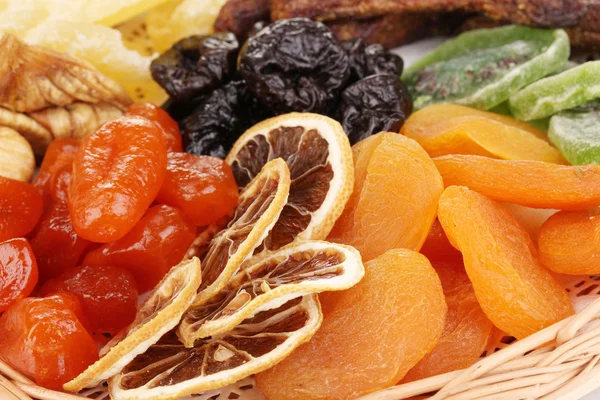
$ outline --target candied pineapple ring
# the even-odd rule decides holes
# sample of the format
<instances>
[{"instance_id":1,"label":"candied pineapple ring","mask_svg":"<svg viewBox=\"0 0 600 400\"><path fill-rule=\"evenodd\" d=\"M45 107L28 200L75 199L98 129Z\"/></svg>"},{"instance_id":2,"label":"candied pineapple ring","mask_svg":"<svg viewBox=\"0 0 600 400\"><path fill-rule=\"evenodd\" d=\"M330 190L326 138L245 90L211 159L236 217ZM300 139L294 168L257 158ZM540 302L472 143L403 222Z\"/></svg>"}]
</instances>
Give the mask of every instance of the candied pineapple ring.
<instances>
[{"instance_id":1,"label":"candied pineapple ring","mask_svg":"<svg viewBox=\"0 0 600 400\"><path fill-rule=\"evenodd\" d=\"M198 307L192 306L184 316L178 330L178 334L187 347L192 347L196 339L221 334L232 329L245 319L259 312L278 307L284 302L307 293L315 293L348 289L360 281L365 273L359 252L352 247L317 241L310 241L302 243L289 245L276 252L248 260L231 279L226 287L210 302Z\"/></svg>"},{"instance_id":2,"label":"candied pineapple ring","mask_svg":"<svg viewBox=\"0 0 600 400\"><path fill-rule=\"evenodd\" d=\"M77 392L87 387L94 387L122 370L126 365L153 345L165 334L177 325L186 309L192 303L201 280L200 262L196 257L191 260L185 261L174 267L170 271L156 287L139 309L133 322L110 341L101 351L101 358L73 380L64 384L64 389L71 392Z\"/></svg>"}]
</instances>

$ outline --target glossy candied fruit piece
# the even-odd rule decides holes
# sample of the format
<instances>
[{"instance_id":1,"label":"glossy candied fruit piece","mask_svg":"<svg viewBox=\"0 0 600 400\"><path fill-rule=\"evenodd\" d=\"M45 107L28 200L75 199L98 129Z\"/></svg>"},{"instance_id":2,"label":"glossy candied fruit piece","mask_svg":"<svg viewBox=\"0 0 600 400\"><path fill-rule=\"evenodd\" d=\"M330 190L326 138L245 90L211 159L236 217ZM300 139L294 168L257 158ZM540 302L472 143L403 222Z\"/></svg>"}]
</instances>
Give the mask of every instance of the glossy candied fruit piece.
<instances>
[{"instance_id":1,"label":"glossy candied fruit piece","mask_svg":"<svg viewBox=\"0 0 600 400\"><path fill-rule=\"evenodd\" d=\"M30 184L3 177L0 177L0 242L5 241L9 239L23 237L32 231L43 213L43 202L42 198L35 188Z\"/></svg>"},{"instance_id":2,"label":"glossy candied fruit piece","mask_svg":"<svg viewBox=\"0 0 600 400\"><path fill-rule=\"evenodd\" d=\"M125 236L142 217L155 198L163 182L166 172L167 149L162 129L146 118L135 116L123 116L101 126L98 131L85 139L75 156L69 194L69 205L72 222L76 232L82 237L93 242L106 243L117 240Z\"/></svg>"},{"instance_id":3,"label":"glossy candied fruit piece","mask_svg":"<svg viewBox=\"0 0 600 400\"><path fill-rule=\"evenodd\" d=\"M354 246L361 252L364 260L368 261L393 248L406 248L418 251L424 242L435 219L438 199L443 190L442 180L429 156L415 141L395 133L382 132L358 143L353 148L355 173L354 190L341 217L337 221L328 238L333 241Z\"/></svg>"},{"instance_id":4,"label":"glossy candied fruit piece","mask_svg":"<svg viewBox=\"0 0 600 400\"><path fill-rule=\"evenodd\" d=\"M475 155L448 155L434 158L434 162L444 181L446 187L453 185L465 186L497 201L513 203L534 208L542 208L572 210L585 210L598 206L600 202L600 165L568 166L529 160L501 160Z\"/></svg>"},{"instance_id":5,"label":"glossy candied fruit piece","mask_svg":"<svg viewBox=\"0 0 600 400\"><path fill-rule=\"evenodd\" d=\"M496 327L519 339L526 337L573 314L573 309L568 295L563 286L543 267L533 242L527 231L510 212L501 205L465 187L451 186L445 190L440 199L438 217L451 243L461 251L468 276L472 283L479 303L486 314Z\"/></svg>"},{"instance_id":6,"label":"glossy candied fruit piece","mask_svg":"<svg viewBox=\"0 0 600 400\"><path fill-rule=\"evenodd\" d=\"M38 281L38 268L33 251L28 241L22 238L13 239L0 243L0 313L6 310L17 301L30 295Z\"/></svg>"},{"instance_id":7,"label":"glossy candied fruit piece","mask_svg":"<svg viewBox=\"0 0 600 400\"><path fill-rule=\"evenodd\" d=\"M44 157L38 173L33 181L33 185L43 197L45 209L49 209L56 199L61 198L64 190L64 175L71 172L74 158L79 146L79 142L74 139L56 139L50 143Z\"/></svg>"},{"instance_id":8,"label":"glossy candied fruit piece","mask_svg":"<svg viewBox=\"0 0 600 400\"><path fill-rule=\"evenodd\" d=\"M324 319L320 328L310 341L297 349L287 358L270 369L256 376L258 389L270 400L307 399L348 399L396 384L424 355L433 349L443 330L447 308L439 278L425 257L410 250L394 249L365 264L366 275L357 285L346 291L326 293L321 296Z\"/></svg>"},{"instance_id":9,"label":"glossy candied fruit piece","mask_svg":"<svg viewBox=\"0 0 600 400\"><path fill-rule=\"evenodd\" d=\"M163 109L151 103L137 103L129 106L127 110L127 114L132 115L136 115L144 117L158 124L164 131L168 152L181 152L183 151L181 134L178 123Z\"/></svg>"},{"instance_id":10,"label":"glossy candied fruit piece","mask_svg":"<svg viewBox=\"0 0 600 400\"><path fill-rule=\"evenodd\" d=\"M93 244L77 235L72 225L67 205L58 203L43 215L30 237L30 242L35 254L39 268L40 281L43 282L48 279L56 277L64 272L74 268L80 260L87 249Z\"/></svg>"},{"instance_id":11,"label":"glossy candied fruit piece","mask_svg":"<svg viewBox=\"0 0 600 400\"><path fill-rule=\"evenodd\" d=\"M538 245L540 256L544 265L548 268L561 274L580 275L594 275L600 273L600 209L596 208L588 211L574 212L561 211L551 216L540 228L538 239Z\"/></svg>"},{"instance_id":12,"label":"glossy candied fruit piece","mask_svg":"<svg viewBox=\"0 0 600 400\"><path fill-rule=\"evenodd\" d=\"M81 265L111 265L129 270L135 278L139 292L142 293L154 287L170 269L181 261L194 240L196 235L196 228L183 212L175 208L165 205L160 205L150 208L140 221L121 239L104 245L87 253Z\"/></svg>"},{"instance_id":13,"label":"glossy candied fruit piece","mask_svg":"<svg viewBox=\"0 0 600 400\"><path fill-rule=\"evenodd\" d=\"M216 157L206 156L197 156L185 153L170 153L168 157L166 178L156 198L156 202L176 207L183 211L196 226L204 226L214 223L230 212L238 204L238 190L236 181L230 166L223 160Z\"/></svg>"},{"instance_id":14,"label":"glossy candied fruit piece","mask_svg":"<svg viewBox=\"0 0 600 400\"><path fill-rule=\"evenodd\" d=\"M132 322L136 314L138 293L133 275L128 270L110 266L96 265L98 266L80 266L44 283L40 289L41 296L57 292L68 292L77 296L94 333L106 334L106 333L114 335L127 325Z\"/></svg>"},{"instance_id":15,"label":"glossy candied fruit piece","mask_svg":"<svg viewBox=\"0 0 600 400\"><path fill-rule=\"evenodd\" d=\"M18 370L32 378L37 384L51 389L62 390L62 384L72 379L98 359L96 344L79 318L81 314L81 306L76 296L66 293L62 293L43 298L24 298L7 310L0 318L0 358Z\"/></svg>"}]
</instances>

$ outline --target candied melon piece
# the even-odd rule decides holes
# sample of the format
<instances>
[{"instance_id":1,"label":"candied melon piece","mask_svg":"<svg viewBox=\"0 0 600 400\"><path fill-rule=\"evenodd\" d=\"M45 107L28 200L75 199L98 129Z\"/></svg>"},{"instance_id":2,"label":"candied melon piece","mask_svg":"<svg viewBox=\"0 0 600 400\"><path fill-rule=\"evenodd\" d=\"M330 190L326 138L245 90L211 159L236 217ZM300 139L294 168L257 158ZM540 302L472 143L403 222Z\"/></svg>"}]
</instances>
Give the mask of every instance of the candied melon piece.
<instances>
[{"instance_id":1,"label":"candied melon piece","mask_svg":"<svg viewBox=\"0 0 600 400\"><path fill-rule=\"evenodd\" d=\"M466 273L461 259L450 262L434 262L433 266L440 278L448 308L443 332L435 348L410 370L403 380L403 383L409 382L469 367L478 359L485 350L493 325L484 313L478 303L471 283Z\"/></svg>"},{"instance_id":2,"label":"candied melon piece","mask_svg":"<svg viewBox=\"0 0 600 400\"><path fill-rule=\"evenodd\" d=\"M439 278L427 259L418 253L403 249L389 251L365 265L366 274L362 281L347 291L326 294L321 296L324 318L322 326L309 342L299 347L287 358L272 368L256 376L258 389L270 400L309 399L347 399L394 385L427 353L434 347L443 329L447 308Z\"/></svg>"},{"instance_id":3,"label":"candied melon piece","mask_svg":"<svg viewBox=\"0 0 600 400\"><path fill-rule=\"evenodd\" d=\"M580 275L600 274L600 209L596 208L592 210L579 212L570 212L562 211L551 216L540 228L538 239L539 252L543 263L546 267L561 274Z\"/></svg>"},{"instance_id":4,"label":"candied melon piece","mask_svg":"<svg viewBox=\"0 0 600 400\"><path fill-rule=\"evenodd\" d=\"M472 154L510 160L535 160L563 164L567 163L559 151L546 141L523 129L483 116L462 116L440 121L426 130L421 129L414 131L404 124L401 133L417 141L428 153L431 157L435 157L450 154Z\"/></svg>"},{"instance_id":5,"label":"candied melon piece","mask_svg":"<svg viewBox=\"0 0 600 400\"><path fill-rule=\"evenodd\" d=\"M562 209L575 211L586 210L600 205L600 165L566 166L538 161L525 160L517 161L499 160L481 156L471 155L449 155L434 158L435 165L442 176L446 187L453 185L465 186L493 199L498 201L514 203L534 208Z\"/></svg>"},{"instance_id":6,"label":"candied melon piece","mask_svg":"<svg viewBox=\"0 0 600 400\"><path fill-rule=\"evenodd\" d=\"M365 139L353 146L355 174L354 190L342 215L338 220L330 235L330 240L354 246L361 252L364 261L368 261L393 248L407 248L413 250L419 250L425 240L435 218L438 198L443 190L442 180L430 158L417 142L398 134L383 132Z\"/></svg>"},{"instance_id":7,"label":"candied melon piece","mask_svg":"<svg viewBox=\"0 0 600 400\"><path fill-rule=\"evenodd\" d=\"M526 230L511 213L501 205L465 187L451 186L445 190L440 199L438 217L451 243L462 252L465 268L474 288L478 300L483 310L496 327L519 339L538 331L573 314L573 309L567 293L562 285L543 267L531 238Z\"/></svg>"}]
</instances>

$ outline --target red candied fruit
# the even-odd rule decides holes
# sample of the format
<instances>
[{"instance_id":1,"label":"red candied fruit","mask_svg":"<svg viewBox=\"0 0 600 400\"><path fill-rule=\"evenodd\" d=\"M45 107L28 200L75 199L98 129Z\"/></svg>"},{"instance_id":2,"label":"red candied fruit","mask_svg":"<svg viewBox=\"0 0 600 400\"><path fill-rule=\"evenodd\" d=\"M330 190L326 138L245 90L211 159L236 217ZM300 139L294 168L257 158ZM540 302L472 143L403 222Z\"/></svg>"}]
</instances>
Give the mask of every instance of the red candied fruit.
<instances>
[{"instance_id":1,"label":"red candied fruit","mask_svg":"<svg viewBox=\"0 0 600 400\"><path fill-rule=\"evenodd\" d=\"M81 306L75 296L67 293L61 293L45 298L28 298L20 300L0 317L0 358L21 372L33 378L36 383L47 388L61 390L63 384L77 376L98 359L98 354L96 344L80 319Z\"/></svg>"},{"instance_id":2,"label":"red candied fruit","mask_svg":"<svg viewBox=\"0 0 600 400\"><path fill-rule=\"evenodd\" d=\"M42 214L43 208L43 203L42 198L35 188L30 184L3 177L0 177L0 242L14 238L23 237L32 231Z\"/></svg>"},{"instance_id":3,"label":"red candied fruit","mask_svg":"<svg viewBox=\"0 0 600 400\"><path fill-rule=\"evenodd\" d=\"M70 219L68 207L65 203L58 203L48 211L44 215L36 227L30 238L30 242L36 256L39 269L40 281L44 282L45 280L56 277L62 273L72 269L76 266L86 250L92 245L92 243L78 236L74 229Z\"/></svg>"},{"instance_id":4,"label":"red candied fruit","mask_svg":"<svg viewBox=\"0 0 600 400\"><path fill-rule=\"evenodd\" d=\"M134 275L139 291L144 292L154 287L172 267L182 260L195 238L196 229L192 222L178 209L165 205L151 207L146 214L126 236L119 240L104 245L88 253L83 260L82 265L110 265L128 269Z\"/></svg>"},{"instance_id":5,"label":"red candied fruit","mask_svg":"<svg viewBox=\"0 0 600 400\"><path fill-rule=\"evenodd\" d=\"M85 314L90 323L93 332L115 334L132 322L136 314L138 293L133 275L128 270L110 266L81 266L63 274L58 278L49 280L41 287L40 292L43 296L56 292L69 292L78 296Z\"/></svg>"},{"instance_id":6,"label":"red candied fruit","mask_svg":"<svg viewBox=\"0 0 600 400\"><path fill-rule=\"evenodd\" d=\"M45 153L44 158L37 175L33 182L33 185L43 197L45 209L48 209L55 201L67 201L67 196L66 185L70 179L74 157L79 147L79 142L73 139L59 139L52 141Z\"/></svg>"},{"instance_id":7,"label":"red candied fruit","mask_svg":"<svg viewBox=\"0 0 600 400\"><path fill-rule=\"evenodd\" d=\"M163 129L167 146L169 152L183 152L182 141L182 137L178 123L163 109L151 103L137 103L129 106L127 110L127 115L135 115L144 117L156 123Z\"/></svg>"},{"instance_id":8,"label":"red candied fruit","mask_svg":"<svg viewBox=\"0 0 600 400\"><path fill-rule=\"evenodd\" d=\"M26 239L19 238L0 243L0 312L4 311L19 300L30 295L38 281L38 267L31 247Z\"/></svg>"},{"instance_id":9,"label":"red candied fruit","mask_svg":"<svg viewBox=\"0 0 600 400\"><path fill-rule=\"evenodd\" d=\"M156 201L163 204L171 205L180 209L198 226L202 226L212 224L230 212L238 204L238 191L237 184L231 169L225 161L216 157L200 156L184 153L170 153L168 157L166 178L157 197Z\"/></svg>"},{"instance_id":10,"label":"red candied fruit","mask_svg":"<svg viewBox=\"0 0 600 400\"><path fill-rule=\"evenodd\" d=\"M97 131L84 140L75 156L71 181L69 189L69 200L70 214L75 231L82 237L93 242L106 243L120 239L126 235L139 221L155 198L163 182L166 172L167 151L164 136L161 128L145 118L136 116L124 116L104 124Z\"/></svg>"}]
</instances>

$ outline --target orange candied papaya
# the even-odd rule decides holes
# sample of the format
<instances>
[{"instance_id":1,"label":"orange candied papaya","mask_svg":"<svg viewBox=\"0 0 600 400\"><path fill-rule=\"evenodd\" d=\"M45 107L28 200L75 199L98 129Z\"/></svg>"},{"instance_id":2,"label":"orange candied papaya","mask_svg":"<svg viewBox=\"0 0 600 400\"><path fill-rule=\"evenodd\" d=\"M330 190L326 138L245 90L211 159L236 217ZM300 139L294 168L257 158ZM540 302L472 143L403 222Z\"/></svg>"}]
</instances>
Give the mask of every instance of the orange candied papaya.
<instances>
[{"instance_id":1,"label":"orange candied papaya","mask_svg":"<svg viewBox=\"0 0 600 400\"><path fill-rule=\"evenodd\" d=\"M167 150L163 130L156 124L145 118L136 116L124 116L104 124L93 134L85 138L75 156L69 191L69 205L72 222L78 235L93 242L108 243L124 237L142 217L157 195L166 174Z\"/></svg>"},{"instance_id":2,"label":"orange candied papaya","mask_svg":"<svg viewBox=\"0 0 600 400\"><path fill-rule=\"evenodd\" d=\"M443 330L447 308L439 278L427 259L418 253L404 249L394 249L365 264L365 277L354 287L346 291L326 293L321 296L324 319L322 325L310 341L296 349L290 356L270 369L256 375L257 385L261 392L270 400L345 399L352 398L394 385L426 354L433 349Z\"/></svg>"},{"instance_id":3,"label":"orange candied papaya","mask_svg":"<svg viewBox=\"0 0 600 400\"><path fill-rule=\"evenodd\" d=\"M127 115L135 115L144 117L154 122L163 130L168 152L183 152L182 141L182 137L178 123L162 108L151 103L137 103L129 106L127 110Z\"/></svg>"},{"instance_id":4,"label":"orange candied papaya","mask_svg":"<svg viewBox=\"0 0 600 400\"><path fill-rule=\"evenodd\" d=\"M519 161L494 159L486 157L473 155L448 155L433 159L443 179L446 187L454 185L466 186L496 201L513 203L534 208L562 209L575 211L586 210L600 205L600 165L567 166L537 161L523 160Z\"/></svg>"},{"instance_id":5,"label":"orange candied papaya","mask_svg":"<svg viewBox=\"0 0 600 400\"><path fill-rule=\"evenodd\" d=\"M573 314L573 308L564 287L543 267L533 242L527 231L512 214L501 205L476 192L465 187L451 186L445 190L440 199L438 217L451 243L462 252L466 271L472 283L479 303L486 314L496 327L519 339L526 337Z\"/></svg>"},{"instance_id":6,"label":"orange candied papaya","mask_svg":"<svg viewBox=\"0 0 600 400\"><path fill-rule=\"evenodd\" d=\"M38 269L35 257L31 247L27 240L22 238L13 239L0 243L0 313L6 310L17 301L30 295L38 281Z\"/></svg>"},{"instance_id":7,"label":"orange candied papaya","mask_svg":"<svg viewBox=\"0 0 600 400\"><path fill-rule=\"evenodd\" d=\"M30 377L39 385L51 389L62 390L62 385L77 376L98 359L97 346L82 321L82 309L76 296L66 293L62 293L43 298L26 298L19 301L0 316L0 358L21 372Z\"/></svg>"},{"instance_id":8,"label":"orange candied papaya","mask_svg":"<svg viewBox=\"0 0 600 400\"><path fill-rule=\"evenodd\" d=\"M42 198L35 188L30 184L3 177L0 177L0 242L15 238L23 237L32 231L43 213L43 203Z\"/></svg>"}]
</instances>

